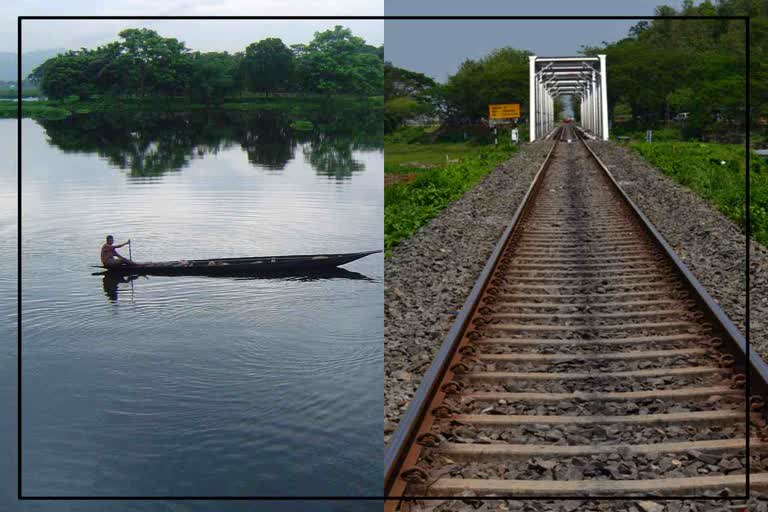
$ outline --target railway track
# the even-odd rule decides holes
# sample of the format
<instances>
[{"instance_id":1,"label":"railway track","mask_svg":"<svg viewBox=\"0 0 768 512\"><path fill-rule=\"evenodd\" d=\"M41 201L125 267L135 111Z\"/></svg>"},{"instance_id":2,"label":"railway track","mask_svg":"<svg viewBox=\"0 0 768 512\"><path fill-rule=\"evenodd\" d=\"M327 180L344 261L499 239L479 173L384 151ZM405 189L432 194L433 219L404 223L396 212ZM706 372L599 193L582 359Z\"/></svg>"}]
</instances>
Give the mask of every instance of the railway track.
<instances>
[{"instance_id":1,"label":"railway track","mask_svg":"<svg viewBox=\"0 0 768 512\"><path fill-rule=\"evenodd\" d=\"M414 501L402 498L425 496L583 496L744 496L749 466L749 488L768 488L768 464L763 395L768 389L768 366L752 352L747 362L744 338L618 185L573 127L564 126L556 133L550 151L509 228L505 232L385 451L386 510L406 510Z\"/></svg>"}]
</instances>

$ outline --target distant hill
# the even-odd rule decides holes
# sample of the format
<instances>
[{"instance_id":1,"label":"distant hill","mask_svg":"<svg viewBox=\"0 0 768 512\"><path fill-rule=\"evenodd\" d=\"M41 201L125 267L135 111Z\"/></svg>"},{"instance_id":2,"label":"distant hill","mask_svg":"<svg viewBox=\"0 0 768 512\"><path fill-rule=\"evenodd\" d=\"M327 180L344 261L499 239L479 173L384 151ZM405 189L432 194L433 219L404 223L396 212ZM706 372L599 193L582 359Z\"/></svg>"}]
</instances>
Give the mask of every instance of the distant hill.
<instances>
[{"instance_id":1,"label":"distant hill","mask_svg":"<svg viewBox=\"0 0 768 512\"><path fill-rule=\"evenodd\" d=\"M48 59L64 51L63 49L48 49L29 52L25 52L22 56L22 73L24 78L39 65ZM0 81L15 81L17 77L17 54L14 52L0 52Z\"/></svg>"},{"instance_id":2,"label":"distant hill","mask_svg":"<svg viewBox=\"0 0 768 512\"><path fill-rule=\"evenodd\" d=\"M6 52L0 52L0 81L12 81L16 79L16 70L17 58L16 53Z\"/></svg>"}]
</instances>

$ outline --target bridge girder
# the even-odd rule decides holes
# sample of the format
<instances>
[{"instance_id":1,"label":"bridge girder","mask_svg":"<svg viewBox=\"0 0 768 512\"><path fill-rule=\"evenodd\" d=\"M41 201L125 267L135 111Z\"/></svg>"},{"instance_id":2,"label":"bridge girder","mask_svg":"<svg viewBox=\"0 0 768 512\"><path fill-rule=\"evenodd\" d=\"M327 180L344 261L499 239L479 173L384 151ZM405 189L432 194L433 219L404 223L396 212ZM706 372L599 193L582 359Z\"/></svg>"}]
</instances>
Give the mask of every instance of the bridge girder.
<instances>
[{"instance_id":1,"label":"bridge girder","mask_svg":"<svg viewBox=\"0 0 768 512\"><path fill-rule=\"evenodd\" d=\"M583 128L603 140L608 140L609 134L607 105L606 64L606 56L602 54L595 57L547 57L529 56L530 81L529 88L530 97L529 122L530 141L534 141L545 136L555 128L554 109L555 98L566 95L579 97L581 101L580 121Z\"/></svg>"}]
</instances>

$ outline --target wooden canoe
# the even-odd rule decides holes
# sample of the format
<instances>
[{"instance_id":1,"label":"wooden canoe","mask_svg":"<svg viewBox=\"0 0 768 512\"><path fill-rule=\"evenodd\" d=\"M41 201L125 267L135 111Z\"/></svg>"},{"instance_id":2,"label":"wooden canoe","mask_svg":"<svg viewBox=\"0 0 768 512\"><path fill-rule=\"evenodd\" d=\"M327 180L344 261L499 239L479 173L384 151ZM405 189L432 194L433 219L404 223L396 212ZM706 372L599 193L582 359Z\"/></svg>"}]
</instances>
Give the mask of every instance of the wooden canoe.
<instances>
[{"instance_id":1,"label":"wooden canoe","mask_svg":"<svg viewBox=\"0 0 768 512\"><path fill-rule=\"evenodd\" d=\"M136 262L132 264L106 267L98 267L117 274L140 275L202 275L252 273L254 274L285 273L294 271L301 272L333 268L382 251L381 250L352 253L256 257L169 261L165 262Z\"/></svg>"}]
</instances>

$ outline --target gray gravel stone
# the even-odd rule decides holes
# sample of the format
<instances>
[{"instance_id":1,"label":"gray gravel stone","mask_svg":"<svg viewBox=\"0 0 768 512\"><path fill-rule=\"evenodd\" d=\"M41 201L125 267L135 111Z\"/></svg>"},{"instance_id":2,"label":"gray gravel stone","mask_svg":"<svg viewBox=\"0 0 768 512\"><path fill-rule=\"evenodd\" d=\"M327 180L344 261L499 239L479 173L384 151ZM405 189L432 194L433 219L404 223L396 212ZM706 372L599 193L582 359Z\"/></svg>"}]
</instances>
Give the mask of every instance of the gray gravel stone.
<instances>
[{"instance_id":1,"label":"gray gravel stone","mask_svg":"<svg viewBox=\"0 0 768 512\"><path fill-rule=\"evenodd\" d=\"M665 508L663 504L657 502L647 501L640 501L636 504L645 512L662 512Z\"/></svg>"},{"instance_id":2,"label":"gray gravel stone","mask_svg":"<svg viewBox=\"0 0 768 512\"><path fill-rule=\"evenodd\" d=\"M412 398L424 374L461 308L492 250L517 208L550 146L550 141L523 146L509 161L498 167L476 186L442 212L413 236L395 248L386 262L385 281L385 421L396 424ZM400 372L411 373L412 380L404 380ZM392 435L385 433L385 442Z\"/></svg>"},{"instance_id":3,"label":"gray gravel stone","mask_svg":"<svg viewBox=\"0 0 768 512\"><path fill-rule=\"evenodd\" d=\"M714 512L740 512L744 510L759 512L768 512L768 504L764 497L756 496L747 502L722 500L714 501L699 500L695 501L591 501L562 500L554 501L534 501L491 499L483 501L479 508L475 508L477 501L473 501L474 506L457 499L453 500L434 502L419 502L412 510L416 512L453 512L486 511L493 512L516 511L567 512L609 512L697 512L701 511Z\"/></svg>"},{"instance_id":4,"label":"gray gravel stone","mask_svg":"<svg viewBox=\"0 0 768 512\"><path fill-rule=\"evenodd\" d=\"M530 144L410 239L394 250L386 269L385 385L386 439L407 405L504 228L514 212L546 152L547 143ZM626 148L597 142L591 144L625 189L740 329L744 329L744 237L738 227L693 193L680 186ZM471 463L457 470L454 477L503 478L550 480L593 478L622 480L642 478L670 478L744 471L740 457L721 459L694 452L672 456L659 455L632 463L618 453L611 456L557 461L544 458L529 459L527 466ZM610 428L588 433L583 427L561 430L521 427L499 433L479 433L468 427L460 435L469 442L485 434L496 442L537 443L542 437L552 442L584 436L597 442L661 442L671 438L691 437L685 429L654 432L652 428L623 432L633 437L619 440ZM480 510L516 510L702 511L728 510L737 504L720 501L659 502L617 501L576 501L577 508L564 508L564 502L497 500L483 500ZM752 346L765 357L768 352L768 249L755 243L752 256ZM479 502L453 501L442 502L435 510L474 510ZM643 414L660 412L661 403L639 402L623 405ZM481 409L493 405L494 411L522 412L533 404L477 404ZM566 404L542 407L538 414L552 414L563 408L582 407L577 400ZM713 428L711 433L705 429L695 439L728 434ZM765 507L765 503L754 499L746 506L750 511ZM680 410L696 410L704 405L678 404ZM399 378L402 371L412 375L410 382ZM651 387L670 384L661 379Z\"/></svg>"},{"instance_id":5,"label":"gray gravel stone","mask_svg":"<svg viewBox=\"0 0 768 512\"><path fill-rule=\"evenodd\" d=\"M740 228L695 193L675 182L630 149L605 142L588 143L606 165L625 191L656 227L740 330L744 333L745 309L745 238ZM755 241L751 243L750 296L750 346L764 358L768 358L768 249Z\"/></svg>"}]
</instances>

